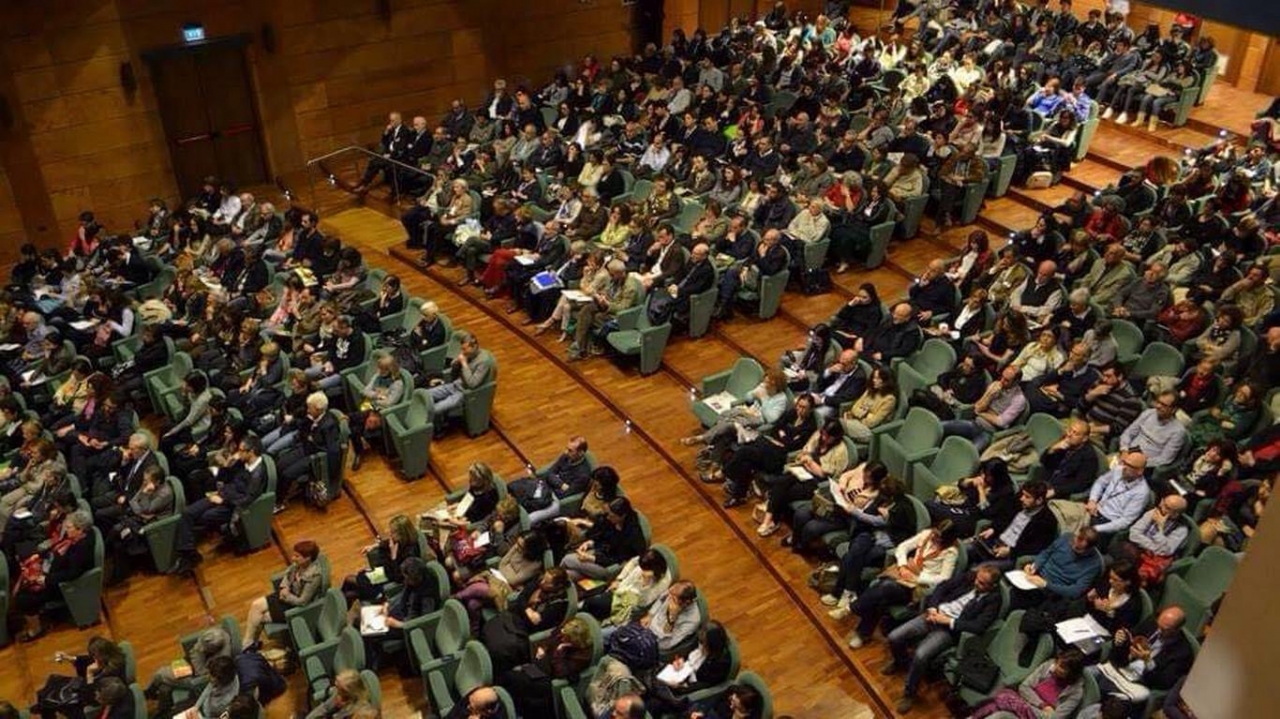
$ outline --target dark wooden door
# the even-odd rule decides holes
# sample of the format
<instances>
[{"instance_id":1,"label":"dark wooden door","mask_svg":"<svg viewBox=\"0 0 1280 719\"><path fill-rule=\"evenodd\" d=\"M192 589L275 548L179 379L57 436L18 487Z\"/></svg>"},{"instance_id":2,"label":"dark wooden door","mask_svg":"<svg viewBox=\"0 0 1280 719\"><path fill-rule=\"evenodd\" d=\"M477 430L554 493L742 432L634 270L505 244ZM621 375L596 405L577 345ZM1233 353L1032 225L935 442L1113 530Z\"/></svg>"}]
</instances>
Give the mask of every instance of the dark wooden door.
<instances>
[{"instance_id":1,"label":"dark wooden door","mask_svg":"<svg viewBox=\"0 0 1280 719\"><path fill-rule=\"evenodd\" d=\"M243 42L227 41L187 47L166 48L146 54L169 146L174 171L181 191L186 198L198 192L204 178L211 175L244 186L265 182L267 177L257 112Z\"/></svg>"}]
</instances>

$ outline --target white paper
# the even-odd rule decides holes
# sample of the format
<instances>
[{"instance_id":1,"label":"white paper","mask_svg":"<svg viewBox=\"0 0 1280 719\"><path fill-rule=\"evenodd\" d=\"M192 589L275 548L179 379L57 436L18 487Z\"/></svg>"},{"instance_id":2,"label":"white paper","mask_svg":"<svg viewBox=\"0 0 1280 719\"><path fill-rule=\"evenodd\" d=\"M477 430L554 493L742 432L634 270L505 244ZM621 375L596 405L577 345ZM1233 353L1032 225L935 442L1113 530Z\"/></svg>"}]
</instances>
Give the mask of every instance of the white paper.
<instances>
[{"instance_id":1,"label":"white paper","mask_svg":"<svg viewBox=\"0 0 1280 719\"><path fill-rule=\"evenodd\" d=\"M383 612L383 605L370 605L361 607L361 626L360 631L362 635L373 635L386 633L389 629L386 622L386 616Z\"/></svg>"},{"instance_id":2,"label":"white paper","mask_svg":"<svg viewBox=\"0 0 1280 719\"><path fill-rule=\"evenodd\" d=\"M29 509L25 508L20 508L12 513L11 518L21 520L29 518L33 516L33 512Z\"/></svg>"},{"instance_id":3,"label":"white paper","mask_svg":"<svg viewBox=\"0 0 1280 719\"><path fill-rule=\"evenodd\" d=\"M461 518L465 516L473 504L474 502L474 496L468 492L463 495L461 500L452 508L452 513L454 517Z\"/></svg>"},{"instance_id":4,"label":"white paper","mask_svg":"<svg viewBox=\"0 0 1280 719\"><path fill-rule=\"evenodd\" d=\"M792 465L787 467L786 467L784 471L801 481L810 481L814 479L814 475L804 468L797 465Z\"/></svg>"},{"instance_id":5,"label":"white paper","mask_svg":"<svg viewBox=\"0 0 1280 719\"><path fill-rule=\"evenodd\" d=\"M691 652L678 670L673 664L667 664L657 676L658 680L670 686L678 686L696 678L696 672L706 660L700 646Z\"/></svg>"},{"instance_id":6,"label":"white paper","mask_svg":"<svg viewBox=\"0 0 1280 719\"><path fill-rule=\"evenodd\" d=\"M1024 571L1018 570L1006 572L1005 576L1013 587L1023 590L1035 590L1040 588L1032 583Z\"/></svg>"},{"instance_id":7,"label":"white paper","mask_svg":"<svg viewBox=\"0 0 1280 719\"><path fill-rule=\"evenodd\" d=\"M490 532L482 532L477 537L474 543L475 548L482 548L487 546L492 542Z\"/></svg>"},{"instance_id":8,"label":"white paper","mask_svg":"<svg viewBox=\"0 0 1280 719\"><path fill-rule=\"evenodd\" d=\"M1108 632L1090 614L1086 614L1082 617L1065 620L1056 624L1055 628L1058 635L1066 644L1072 644L1082 641L1108 636Z\"/></svg>"},{"instance_id":9,"label":"white paper","mask_svg":"<svg viewBox=\"0 0 1280 719\"><path fill-rule=\"evenodd\" d=\"M81 320L69 323L72 328L82 332L93 327L97 324L96 320Z\"/></svg>"},{"instance_id":10,"label":"white paper","mask_svg":"<svg viewBox=\"0 0 1280 719\"><path fill-rule=\"evenodd\" d=\"M581 291L577 290L566 289L561 291L561 296L570 302L579 303L585 303L591 301L591 297Z\"/></svg>"},{"instance_id":11,"label":"white paper","mask_svg":"<svg viewBox=\"0 0 1280 719\"><path fill-rule=\"evenodd\" d=\"M529 255L518 255L514 257L515 261L522 265L528 266L532 265L536 262L535 258Z\"/></svg>"},{"instance_id":12,"label":"white paper","mask_svg":"<svg viewBox=\"0 0 1280 719\"><path fill-rule=\"evenodd\" d=\"M728 392L721 392L702 399L705 404L718 414L722 414L733 406L733 404L737 401L737 397Z\"/></svg>"},{"instance_id":13,"label":"white paper","mask_svg":"<svg viewBox=\"0 0 1280 719\"><path fill-rule=\"evenodd\" d=\"M0 351L8 352L13 351L19 349L22 345L15 343L7 343L3 344L0 344Z\"/></svg>"},{"instance_id":14,"label":"white paper","mask_svg":"<svg viewBox=\"0 0 1280 719\"><path fill-rule=\"evenodd\" d=\"M498 568L494 567L489 569L490 573L495 577L500 580L509 585L510 583L507 579Z\"/></svg>"}]
</instances>

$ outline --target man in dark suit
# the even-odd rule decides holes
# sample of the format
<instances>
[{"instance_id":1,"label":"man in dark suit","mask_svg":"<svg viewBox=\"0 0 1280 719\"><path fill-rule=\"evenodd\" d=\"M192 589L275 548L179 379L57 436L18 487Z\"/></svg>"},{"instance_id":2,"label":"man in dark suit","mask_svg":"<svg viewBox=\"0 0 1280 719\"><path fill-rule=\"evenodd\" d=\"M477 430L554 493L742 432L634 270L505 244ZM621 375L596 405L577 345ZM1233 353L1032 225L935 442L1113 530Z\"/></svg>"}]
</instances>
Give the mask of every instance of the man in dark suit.
<instances>
[{"instance_id":1,"label":"man in dark suit","mask_svg":"<svg viewBox=\"0 0 1280 719\"><path fill-rule=\"evenodd\" d=\"M1048 497L1065 499L1074 494L1087 491L1103 469L1098 466L1097 454L1089 440L1090 435L1088 422L1078 419L1070 422L1063 437L1047 449L1040 457L1048 489Z\"/></svg>"},{"instance_id":2,"label":"man in dark suit","mask_svg":"<svg viewBox=\"0 0 1280 719\"><path fill-rule=\"evenodd\" d=\"M479 686L471 691L453 706L444 719L509 719L496 691L491 686Z\"/></svg>"},{"instance_id":3,"label":"man in dark suit","mask_svg":"<svg viewBox=\"0 0 1280 719\"><path fill-rule=\"evenodd\" d=\"M836 417L842 404L853 401L862 394L869 379L859 365L859 352L854 349L844 349L839 355L836 362L815 379L811 388L811 394L814 401L815 412L822 422Z\"/></svg>"},{"instance_id":4,"label":"man in dark suit","mask_svg":"<svg viewBox=\"0 0 1280 719\"><path fill-rule=\"evenodd\" d=\"M625 180L620 169L615 164L611 155L605 154L603 160L601 178L596 186L596 191L602 204L606 206L611 205L613 199L625 192Z\"/></svg>"},{"instance_id":5,"label":"man in dark suit","mask_svg":"<svg viewBox=\"0 0 1280 719\"><path fill-rule=\"evenodd\" d=\"M658 323L670 318L683 326L688 326L691 297L711 289L715 282L715 270L709 258L710 250L708 244L700 243L693 247L689 260L681 269L678 274L671 277L673 281L667 284L665 292L656 293L650 301L649 314L651 321Z\"/></svg>"},{"instance_id":6,"label":"man in dark suit","mask_svg":"<svg viewBox=\"0 0 1280 719\"><path fill-rule=\"evenodd\" d=\"M131 243L126 240L119 248L114 271L122 279L134 287L147 283L152 279L152 270L145 262L141 254L134 249Z\"/></svg>"},{"instance_id":7,"label":"man in dark suit","mask_svg":"<svg viewBox=\"0 0 1280 719\"><path fill-rule=\"evenodd\" d=\"M1047 507L1047 485L1038 479L1023 484L1019 493L1020 511L1010 516L1007 521L996 523L979 533L968 549L972 561L990 562L1004 570L1013 569L1017 557L1039 554L1058 537L1058 523L1056 517Z\"/></svg>"},{"instance_id":8,"label":"man in dark suit","mask_svg":"<svg viewBox=\"0 0 1280 719\"><path fill-rule=\"evenodd\" d=\"M922 613L893 630L887 637L893 657L893 661L882 670L882 674L891 675L905 668L907 673L903 697L896 706L897 713L904 714L912 709L920 681L934 659L957 643L963 632L983 634L998 617L1002 598L998 589L1002 573L995 565L983 564L976 569L942 583L925 600ZM915 646L914 656L908 656L911 645Z\"/></svg>"},{"instance_id":9,"label":"man in dark suit","mask_svg":"<svg viewBox=\"0 0 1280 719\"><path fill-rule=\"evenodd\" d=\"M388 117L388 123L383 132L380 139L380 151L381 157L370 161L360 182L352 191L359 193L365 192L380 175L389 180L394 167L387 159L400 159L410 139L411 131L402 121L402 115L398 112L391 112Z\"/></svg>"},{"instance_id":10,"label":"man in dark suit","mask_svg":"<svg viewBox=\"0 0 1280 719\"><path fill-rule=\"evenodd\" d=\"M917 350L923 342L922 333L914 317L915 311L910 303L903 302L894 306L889 317L868 337L859 340L858 348L871 359L887 366L894 357L905 358Z\"/></svg>"},{"instance_id":11,"label":"man in dark suit","mask_svg":"<svg viewBox=\"0 0 1280 719\"><path fill-rule=\"evenodd\" d=\"M101 472L92 479L90 504L97 524L105 532L127 513L129 500L141 487L145 468L159 463L146 434L134 433L129 438L127 444L116 451L102 455Z\"/></svg>"},{"instance_id":12,"label":"man in dark suit","mask_svg":"<svg viewBox=\"0 0 1280 719\"><path fill-rule=\"evenodd\" d=\"M927 323L934 314L951 314L956 311L957 297L956 287L946 275L946 267L942 260L934 259L928 264L925 270L910 286L908 292L911 303L917 310L917 321Z\"/></svg>"},{"instance_id":13,"label":"man in dark suit","mask_svg":"<svg viewBox=\"0 0 1280 719\"><path fill-rule=\"evenodd\" d=\"M235 462L221 472L216 492L188 505L178 524L174 545L179 557L170 572L177 574L189 572L202 559L196 548L198 536L207 531L226 527L238 511L244 512L267 488L268 478L261 440L251 435L241 440Z\"/></svg>"},{"instance_id":14,"label":"man in dark suit","mask_svg":"<svg viewBox=\"0 0 1280 719\"><path fill-rule=\"evenodd\" d=\"M337 477L340 469L342 450L339 424L330 412L328 398L323 392L314 392L306 399L306 415L300 428L299 441L282 452L277 459L278 468L277 511L282 510L289 495L293 489L311 479L312 467L311 457L315 454L324 454L329 476Z\"/></svg>"},{"instance_id":15,"label":"man in dark suit","mask_svg":"<svg viewBox=\"0 0 1280 719\"><path fill-rule=\"evenodd\" d=\"M1086 669L1096 680L1102 695L1125 695L1138 704L1145 703L1146 696L1152 691L1166 691L1190 671L1195 658L1194 650L1183 629L1186 617L1183 610L1176 605L1165 608L1154 618L1141 623L1131 632L1122 628L1114 635L1114 646L1106 663L1093 666ZM1141 672L1134 681L1130 671L1136 662L1141 662Z\"/></svg>"},{"instance_id":16,"label":"man in dark suit","mask_svg":"<svg viewBox=\"0 0 1280 719\"><path fill-rule=\"evenodd\" d=\"M423 159L428 157L433 149L434 140L424 116L413 117L412 131L398 160L408 165L419 167ZM399 179L401 191L416 195L421 194L430 189L433 178L430 174L419 174L403 168L398 168L400 175Z\"/></svg>"}]
</instances>

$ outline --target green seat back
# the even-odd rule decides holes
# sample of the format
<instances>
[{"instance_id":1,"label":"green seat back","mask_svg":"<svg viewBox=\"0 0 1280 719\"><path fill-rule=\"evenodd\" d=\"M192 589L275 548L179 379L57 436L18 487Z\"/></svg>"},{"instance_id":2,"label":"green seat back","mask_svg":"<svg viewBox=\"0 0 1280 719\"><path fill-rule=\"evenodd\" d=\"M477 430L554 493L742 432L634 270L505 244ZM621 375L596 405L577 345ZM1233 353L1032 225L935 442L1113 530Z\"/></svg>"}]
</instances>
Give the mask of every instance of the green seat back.
<instances>
[{"instance_id":1,"label":"green seat back","mask_svg":"<svg viewBox=\"0 0 1280 719\"><path fill-rule=\"evenodd\" d=\"M488 652L484 645L476 641L468 641L462 653L454 679L454 689L457 697L463 697L479 686L492 684L493 679L493 669L491 660Z\"/></svg>"}]
</instances>

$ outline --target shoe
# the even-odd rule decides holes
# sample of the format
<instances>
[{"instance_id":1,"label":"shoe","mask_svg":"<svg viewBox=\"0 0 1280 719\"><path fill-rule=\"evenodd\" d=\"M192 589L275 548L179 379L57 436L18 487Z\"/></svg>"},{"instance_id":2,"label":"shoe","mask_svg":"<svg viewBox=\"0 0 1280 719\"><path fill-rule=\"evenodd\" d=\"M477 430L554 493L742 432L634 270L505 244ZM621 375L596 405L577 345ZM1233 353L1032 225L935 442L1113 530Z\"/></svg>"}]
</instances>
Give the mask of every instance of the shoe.
<instances>
[{"instance_id":1,"label":"shoe","mask_svg":"<svg viewBox=\"0 0 1280 719\"><path fill-rule=\"evenodd\" d=\"M827 615L832 619L836 621L842 621L846 619L852 614L849 606L837 605L827 612Z\"/></svg>"},{"instance_id":2,"label":"shoe","mask_svg":"<svg viewBox=\"0 0 1280 719\"><path fill-rule=\"evenodd\" d=\"M1136 113L1132 122L1131 123L1132 126L1137 127L1145 124L1146 120L1146 116L1142 113Z\"/></svg>"},{"instance_id":3,"label":"shoe","mask_svg":"<svg viewBox=\"0 0 1280 719\"><path fill-rule=\"evenodd\" d=\"M832 594L825 594L820 597L820 601L824 606L835 607L839 602L839 597Z\"/></svg>"},{"instance_id":4,"label":"shoe","mask_svg":"<svg viewBox=\"0 0 1280 719\"><path fill-rule=\"evenodd\" d=\"M562 332L558 339L558 342L563 343L569 341L570 337L567 332Z\"/></svg>"},{"instance_id":5,"label":"shoe","mask_svg":"<svg viewBox=\"0 0 1280 719\"><path fill-rule=\"evenodd\" d=\"M595 357L604 356L606 353L605 346L592 342L589 347L589 355Z\"/></svg>"},{"instance_id":6,"label":"shoe","mask_svg":"<svg viewBox=\"0 0 1280 719\"><path fill-rule=\"evenodd\" d=\"M890 661L881 668L880 674L884 676L892 676L902 671L896 661Z\"/></svg>"},{"instance_id":7,"label":"shoe","mask_svg":"<svg viewBox=\"0 0 1280 719\"><path fill-rule=\"evenodd\" d=\"M855 631L850 636L847 642L848 646L853 649L859 649L863 647L865 642L864 638L859 633Z\"/></svg>"},{"instance_id":8,"label":"shoe","mask_svg":"<svg viewBox=\"0 0 1280 719\"><path fill-rule=\"evenodd\" d=\"M456 284L460 287L465 287L470 285L474 283L474 279L470 277L465 277Z\"/></svg>"},{"instance_id":9,"label":"shoe","mask_svg":"<svg viewBox=\"0 0 1280 719\"><path fill-rule=\"evenodd\" d=\"M362 454L359 452L353 452L352 457L350 471L354 472L359 470L362 463Z\"/></svg>"},{"instance_id":10,"label":"shoe","mask_svg":"<svg viewBox=\"0 0 1280 719\"><path fill-rule=\"evenodd\" d=\"M505 313L509 315L517 312L521 309L517 304L513 303L509 303L504 309Z\"/></svg>"},{"instance_id":11,"label":"shoe","mask_svg":"<svg viewBox=\"0 0 1280 719\"><path fill-rule=\"evenodd\" d=\"M724 477L720 472L716 470L702 472L699 476L701 481L708 484L716 484L724 482Z\"/></svg>"},{"instance_id":12,"label":"shoe","mask_svg":"<svg viewBox=\"0 0 1280 719\"><path fill-rule=\"evenodd\" d=\"M784 537L781 541L781 546L788 548L793 548L795 543L794 533L791 533Z\"/></svg>"},{"instance_id":13,"label":"shoe","mask_svg":"<svg viewBox=\"0 0 1280 719\"><path fill-rule=\"evenodd\" d=\"M550 325L543 323L536 326L533 331L533 336L539 336L545 333L550 327Z\"/></svg>"},{"instance_id":14,"label":"shoe","mask_svg":"<svg viewBox=\"0 0 1280 719\"><path fill-rule=\"evenodd\" d=\"M25 631L18 635L17 639L19 643L29 643L34 641L45 635L47 633L47 629L41 626L41 629L35 632Z\"/></svg>"},{"instance_id":15,"label":"shoe","mask_svg":"<svg viewBox=\"0 0 1280 719\"><path fill-rule=\"evenodd\" d=\"M899 714L905 714L910 712L914 705L914 697L904 696L898 702L895 708Z\"/></svg>"},{"instance_id":16,"label":"shoe","mask_svg":"<svg viewBox=\"0 0 1280 719\"><path fill-rule=\"evenodd\" d=\"M1125 125L1129 123L1129 117L1127 112L1122 112L1116 119L1117 124L1121 125Z\"/></svg>"},{"instance_id":17,"label":"shoe","mask_svg":"<svg viewBox=\"0 0 1280 719\"><path fill-rule=\"evenodd\" d=\"M780 529L780 525L775 522L770 522L770 523L759 526L756 531L757 535L761 537L768 537L775 533Z\"/></svg>"},{"instance_id":18,"label":"shoe","mask_svg":"<svg viewBox=\"0 0 1280 719\"><path fill-rule=\"evenodd\" d=\"M753 520L758 523L762 522L767 511L767 504L763 503L758 503L753 507L752 516Z\"/></svg>"},{"instance_id":19,"label":"shoe","mask_svg":"<svg viewBox=\"0 0 1280 719\"><path fill-rule=\"evenodd\" d=\"M1101 119L1105 120L1109 120L1113 118L1115 113L1111 107L1107 107L1101 116Z\"/></svg>"},{"instance_id":20,"label":"shoe","mask_svg":"<svg viewBox=\"0 0 1280 719\"><path fill-rule=\"evenodd\" d=\"M848 271L850 267L849 263L845 262L840 262L837 266L835 270L835 274L841 274Z\"/></svg>"},{"instance_id":21,"label":"shoe","mask_svg":"<svg viewBox=\"0 0 1280 719\"><path fill-rule=\"evenodd\" d=\"M745 504L745 499L741 497L731 496L725 499L722 503L722 507L725 509L731 509Z\"/></svg>"},{"instance_id":22,"label":"shoe","mask_svg":"<svg viewBox=\"0 0 1280 719\"><path fill-rule=\"evenodd\" d=\"M1157 131L1159 120L1153 113L1147 122L1147 128L1146 128L1148 132L1153 132Z\"/></svg>"},{"instance_id":23,"label":"shoe","mask_svg":"<svg viewBox=\"0 0 1280 719\"><path fill-rule=\"evenodd\" d=\"M287 509L288 504L283 502L273 507L273 515L279 514L283 512Z\"/></svg>"},{"instance_id":24,"label":"shoe","mask_svg":"<svg viewBox=\"0 0 1280 719\"><path fill-rule=\"evenodd\" d=\"M680 444L683 446L694 446L702 442L701 436L693 436L685 437L680 439Z\"/></svg>"}]
</instances>

